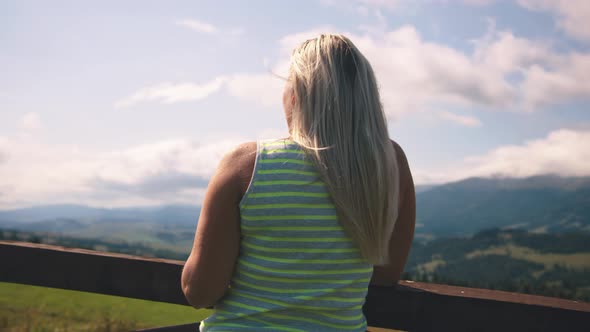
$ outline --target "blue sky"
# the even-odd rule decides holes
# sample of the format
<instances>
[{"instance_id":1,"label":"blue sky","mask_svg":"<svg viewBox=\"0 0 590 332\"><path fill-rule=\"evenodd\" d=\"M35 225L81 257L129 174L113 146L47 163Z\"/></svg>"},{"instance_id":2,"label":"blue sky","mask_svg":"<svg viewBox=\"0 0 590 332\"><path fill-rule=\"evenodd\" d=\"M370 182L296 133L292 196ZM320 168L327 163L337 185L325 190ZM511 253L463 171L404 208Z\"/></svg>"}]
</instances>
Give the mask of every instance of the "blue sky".
<instances>
[{"instance_id":1,"label":"blue sky","mask_svg":"<svg viewBox=\"0 0 590 332\"><path fill-rule=\"evenodd\" d=\"M79 203L100 206L152 205L174 203L200 204L207 182L222 155L241 142L284 135L286 131L281 105L282 81L269 75L269 69L283 74L288 69L289 51L299 43L322 32L346 33L368 58L378 77L382 99L389 119L390 135L404 147L417 184L441 183L473 176L526 176L549 173L571 176L590 175L590 79L590 2L582 0L455 0L312 0L306 1L3 1L0 5L0 209L52 203Z\"/></svg>"}]
</instances>

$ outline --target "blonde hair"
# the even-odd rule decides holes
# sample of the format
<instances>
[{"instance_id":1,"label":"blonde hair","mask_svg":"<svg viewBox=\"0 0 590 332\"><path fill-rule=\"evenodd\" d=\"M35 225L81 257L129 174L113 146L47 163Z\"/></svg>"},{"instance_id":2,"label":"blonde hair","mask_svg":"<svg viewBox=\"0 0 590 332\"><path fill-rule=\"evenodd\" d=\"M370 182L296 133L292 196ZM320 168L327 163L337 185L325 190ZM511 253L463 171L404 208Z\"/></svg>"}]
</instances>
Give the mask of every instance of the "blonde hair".
<instances>
[{"instance_id":1,"label":"blonde hair","mask_svg":"<svg viewBox=\"0 0 590 332\"><path fill-rule=\"evenodd\" d=\"M381 104L375 75L368 61L348 38L341 35L323 34L317 38L308 40L294 50L291 60L290 77L294 97L290 123L291 138L308 152L327 186L336 208L340 224L358 246L363 257L375 265L388 264L389 244L398 213L399 180L398 167L394 149L388 134L386 118Z\"/></svg>"}]
</instances>

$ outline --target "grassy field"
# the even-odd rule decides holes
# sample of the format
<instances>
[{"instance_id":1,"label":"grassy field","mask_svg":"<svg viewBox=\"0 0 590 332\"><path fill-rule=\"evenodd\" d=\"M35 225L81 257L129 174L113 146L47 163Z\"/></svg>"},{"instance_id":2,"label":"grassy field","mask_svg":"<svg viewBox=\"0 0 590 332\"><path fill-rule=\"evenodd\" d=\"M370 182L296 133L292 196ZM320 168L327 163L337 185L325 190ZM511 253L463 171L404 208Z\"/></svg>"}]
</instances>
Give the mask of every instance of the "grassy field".
<instances>
[{"instance_id":1,"label":"grassy field","mask_svg":"<svg viewBox=\"0 0 590 332\"><path fill-rule=\"evenodd\" d=\"M434 272L438 267L443 265L447 263L443 260L438 258L437 259L433 259L432 261L422 264L418 265L416 268L418 271L430 273Z\"/></svg>"},{"instance_id":2,"label":"grassy field","mask_svg":"<svg viewBox=\"0 0 590 332\"><path fill-rule=\"evenodd\" d=\"M102 331L106 332L127 331L134 329L193 323L202 320L210 314L210 310L196 310L192 307L88 293L6 283L0 283L0 331L22 332L27 331L43 332L58 331Z\"/></svg>"},{"instance_id":3,"label":"grassy field","mask_svg":"<svg viewBox=\"0 0 590 332\"><path fill-rule=\"evenodd\" d=\"M110 296L80 292L0 282L0 332L71 332L80 331L113 332L126 332L136 329L193 323L202 320L210 314L210 310L196 310L191 307L169 304ZM369 332L402 332L404 331L385 329L370 327Z\"/></svg>"},{"instance_id":4,"label":"grassy field","mask_svg":"<svg viewBox=\"0 0 590 332\"><path fill-rule=\"evenodd\" d=\"M489 255L493 254L509 256L513 258L526 260L537 263L544 264L546 269L548 269L557 264L565 266L569 268L576 269L590 268L590 253L557 254L551 253L541 253L526 247L517 246L512 244L506 244L508 245L490 247L484 250L477 250L467 254L465 258L472 258L483 255Z\"/></svg>"}]
</instances>

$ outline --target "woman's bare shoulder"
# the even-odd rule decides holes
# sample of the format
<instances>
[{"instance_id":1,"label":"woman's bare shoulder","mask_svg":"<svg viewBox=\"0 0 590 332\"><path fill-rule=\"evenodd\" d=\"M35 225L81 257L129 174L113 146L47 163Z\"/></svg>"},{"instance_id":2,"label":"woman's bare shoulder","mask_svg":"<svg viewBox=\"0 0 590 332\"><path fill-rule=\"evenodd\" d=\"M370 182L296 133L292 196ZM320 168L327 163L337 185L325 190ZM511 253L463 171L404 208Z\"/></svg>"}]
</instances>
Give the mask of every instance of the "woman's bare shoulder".
<instances>
[{"instance_id":1,"label":"woman's bare shoulder","mask_svg":"<svg viewBox=\"0 0 590 332\"><path fill-rule=\"evenodd\" d=\"M238 145L226 155L233 161L236 162L244 161L244 159L247 159L256 153L257 143L253 141L249 142L245 142Z\"/></svg>"},{"instance_id":2,"label":"woman's bare shoulder","mask_svg":"<svg viewBox=\"0 0 590 332\"><path fill-rule=\"evenodd\" d=\"M408 164L406 156L404 151L400 145L396 142L395 141L390 139L391 142L394 148L398 162L402 162L407 165Z\"/></svg>"},{"instance_id":3,"label":"woman's bare shoulder","mask_svg":"<svg viewBox=\"0 0 590 332\"><path fill-rule=\"evenodd\" d=\"M394 150L396 154L396 158L398 162L398 166L400 174L400 176L407 176L409 172L409 166L407 158L404 151L400 145L396 142L394 140L390 140L394 148Z\"/></svg>"},{"instance_id":4,"label":"woman's bare shoulder","mask_svg":"<svg viewBox=\"0 0 590 332\"><path fill-rule=\"evenodd\" d=\"M239 170L250 162L254 162L257 146L257 142L247 142L239 144L230 151L226 153L221 162L222 166L235 170Z\"/></svg>"},{"instance_id":5,"label":"woman's bare shoulder","mask_svg":"<svg viewBox=\"0 0 590 332\"><path fill-rule=\"evenodd\" d=\"M245 193L253 172L256 158L257 144L255 141L242 143L240 144L224 156L221 167L225 168L228 172L232 174L240 194Z\"/></svg>"}]
</instances>

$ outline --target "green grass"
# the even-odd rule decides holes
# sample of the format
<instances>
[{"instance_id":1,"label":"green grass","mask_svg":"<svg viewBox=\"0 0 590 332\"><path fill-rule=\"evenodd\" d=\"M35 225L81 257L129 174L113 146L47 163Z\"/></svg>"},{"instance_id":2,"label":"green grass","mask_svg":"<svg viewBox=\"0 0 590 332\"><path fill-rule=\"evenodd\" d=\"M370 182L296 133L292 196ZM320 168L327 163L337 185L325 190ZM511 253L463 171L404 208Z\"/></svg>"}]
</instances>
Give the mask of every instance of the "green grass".
<instances>
[{"instance_id":1,"label":"green grass","mask_svg":"<svg viewBox=\"0 0 590 332\"><path fill-rule=\"evenodd\" d=\"M113 332L123 331L127 332L135 329L176 325L197 322L207 317L211 312L210 310L196 310L191 307L89 293L0 282L0 332L50 332L65 331L69 332L80 331ZM402 330L390 330L371 327L367 330L374 332L398 331Z\"/></svg>"},{"instance_id":2,"label":"green grass","mask_svg":"<svg viewBox=\"0 0 590 332\"><path fill-rule=\"evenodd\" d=\"M507 244L500 246L492 246L484 250L476 250L470 253L466 254L466 258L472 258L483 255L489 255L493 254L509 256L516 259L521 259L545 265L546 270L555 265L562 265L572 269L579 269L590 268L590 253L585 252L581 253L560 254L552 253L542 253L526 247L519 246L512 244Z\"/></svg>"},{"instance_id":3,"label":"green grass","mask_svg":"<svg viewBox=\"0 0 590 332\"><path fill-rule=\"evenodd\" d=\"M210 314L210 310L197 310L192 307L89 293L8 283L0 283L0 331L110 331L129 331L135 329L175 325L198 322Z\"/></svg>"},{"instance_id":4,"label":"green grass","mask_svg":"<svg viewBox=\"0 0 590 332\"><path fill-rule=\"evenodd\" d=\"M418 265L416 268L416 270L428 273L432 273L436 271L436 269L440 266L444 266L446 263L446 261L441 259L434 259L426 263Z\"/></svg>"}]
</instances>

